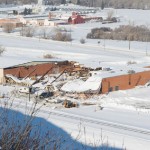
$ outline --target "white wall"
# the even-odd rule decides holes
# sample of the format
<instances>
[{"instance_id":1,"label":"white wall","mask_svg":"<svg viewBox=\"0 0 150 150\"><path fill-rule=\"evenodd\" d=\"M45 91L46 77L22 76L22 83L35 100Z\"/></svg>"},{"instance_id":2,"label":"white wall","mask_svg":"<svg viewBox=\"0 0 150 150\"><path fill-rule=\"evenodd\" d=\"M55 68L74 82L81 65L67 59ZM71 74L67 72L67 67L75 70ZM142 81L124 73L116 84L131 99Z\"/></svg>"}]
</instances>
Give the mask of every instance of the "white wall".
<instances>
[{"instance_id":1,"label":"white wall","mask_svg":"<svg viewBox=\"0 0 150 150\"><path fill-rule=\"evenodd\" d=\"M56 26L55 22L51 21L50 21L47 19L45 19L44 24L44 26Z\"/></svg>"},{"instance_id":2,"label":"white wall","mask_svg":"<svg viewBox=\"0 0 150 150\"><path fill-rule=\"evenodd\" d=\"M0 84L4 83L5 80L4 75L4 70L2 69L0 69Z\"/></svg>"},{"instance_id":3,"label":"white wall","mask_svg":"<svg viewBox=\"0 0 150 150\"><path fill-rule=\"evenodd\" d=\"M43 0L38 0L38 5L44 5L45 1Z\"/></svg>"}]
</instances>

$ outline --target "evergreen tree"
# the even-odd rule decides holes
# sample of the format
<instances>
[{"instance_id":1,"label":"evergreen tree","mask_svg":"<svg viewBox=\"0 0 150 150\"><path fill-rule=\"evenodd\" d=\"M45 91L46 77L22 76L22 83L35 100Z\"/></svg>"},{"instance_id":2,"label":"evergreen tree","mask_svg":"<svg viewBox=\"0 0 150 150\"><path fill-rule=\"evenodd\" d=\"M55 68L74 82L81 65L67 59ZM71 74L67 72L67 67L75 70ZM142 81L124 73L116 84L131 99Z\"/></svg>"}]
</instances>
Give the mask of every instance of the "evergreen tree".
<instances>
[{"instance_id":1,"label":"evergreen tree","mask_svg":"<svg viewBox=\"0 0 150 150\"><path fill-rule=\"evenodd\" d=\"M24 15L27 15L28 13L28 11L26 7L24 10Z\"/></svg>"},{"instance_id":2,"label":"evergreen tree","mask_svg":"<svg viewBox=\"0 0 150 150\"><path fill-rule=\"evenodd\" d=\"M106 4L102 1L104 0L102 0L101 7L102 11L104 9L105 5Z\"/></svg>"},{"instance_id":3,"label":"evergreen tree","mask_svg":"<svg viewBox=\"0 0 150 150\"><path fill-rule=\"evenodd\" d=\"M61 4L66 4L66 0L61 0Z\"/></svg>"},{"instance_id":4,"label":"evergreen tree","mask_svg":"<svg viewBox=\"0 0 150 150\"><path fill-rule=\"evenodd\" d=\"M77 0L76 4L79 5L80 5L80 0Z\"/></svg>"}]
</instances>

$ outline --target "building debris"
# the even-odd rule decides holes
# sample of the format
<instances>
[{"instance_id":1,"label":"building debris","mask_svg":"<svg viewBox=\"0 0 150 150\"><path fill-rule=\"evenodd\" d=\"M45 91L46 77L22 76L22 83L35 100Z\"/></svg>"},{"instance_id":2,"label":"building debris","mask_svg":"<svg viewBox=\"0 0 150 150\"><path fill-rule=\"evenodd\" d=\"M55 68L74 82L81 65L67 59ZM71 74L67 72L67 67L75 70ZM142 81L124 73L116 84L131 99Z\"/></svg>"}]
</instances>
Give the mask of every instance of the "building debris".
<instances>
[{"instance_id":1,"label":"building debris","mask_svg":"<svg viewBox=\"0 0 150 150\"><path fill-rule=\"evenodd\" d=\"M69 100L66 100L61 104L66 108L78 107L79 106L77 102L73 102Z\"/></svg>"},{"instance_id":2,"label":"building debris","mask_svg":"<svg viewBox=\"0 0 150 150\"><path fill-rule=\"evenodd\" d=\"M57 104L61 103L66 108L76 107L80 105L76 102L85 101L84 105L88 105L85 100L90 99L99 94L105 94L112 91L122 90L132 88L136 86L148 84L150 80L149 74L150 72L149 68L143 68L143 71L140 72L135 69L135 73L129 73L127 68L126 72L122 70L115 71L108 67L106 68L99 67L95 69L85 67L76 62L70 61L72 62L64 61L46 61L44 62L32 62L18 65L1 69L3 73L1 77L2 81L6 81L3 83L10 84L16 84L20 87L18 91L21 93L31 94L31 98L38 97L38 102L41 102L41 99L46 102L50 104ZM102 110L102 107L96 108Z\"/></svg>"}]
</instances>

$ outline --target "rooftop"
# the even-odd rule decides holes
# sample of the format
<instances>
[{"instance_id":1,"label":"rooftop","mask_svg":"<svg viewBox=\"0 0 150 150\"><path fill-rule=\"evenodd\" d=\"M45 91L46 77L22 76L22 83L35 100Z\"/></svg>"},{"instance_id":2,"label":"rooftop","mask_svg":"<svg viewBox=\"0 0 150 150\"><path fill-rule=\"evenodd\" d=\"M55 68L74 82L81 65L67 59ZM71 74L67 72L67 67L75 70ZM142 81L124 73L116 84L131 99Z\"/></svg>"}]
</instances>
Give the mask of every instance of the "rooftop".
<instances>
[{"instance_id":1,"label":"rooftop","mask_svg":"<svg viewBox=\"0 0 150 150\"><path fill-rule=\"evenodd\" d=\"M142 72L146 71L150 71L150 68L146 68L142 66L130 65L131 66L127 66L123 68L103 68L103 70L97 71L91 71L92 76L99 77L103 79L103 78L107 78L117 76L129 74Z\"/></svg>"},{"instance_id":2,"label":"rooftop","mask_svg":"<svg viewBox=\"0 0 150 150\"><path fill-rule=\"evenodd\" d=\"M0 67L1 69L5 69L14 67L25 66L35 65L45 63L54 62L52 63L63 62L67 60L56 59L58 58L50 59L45 59L47 60L43 59L37 59L39 60L35 59L31 59L33 60L27 59L20 59L10 58L9 61L3 57L1 57Z\"/></svg>"}]
</instances>

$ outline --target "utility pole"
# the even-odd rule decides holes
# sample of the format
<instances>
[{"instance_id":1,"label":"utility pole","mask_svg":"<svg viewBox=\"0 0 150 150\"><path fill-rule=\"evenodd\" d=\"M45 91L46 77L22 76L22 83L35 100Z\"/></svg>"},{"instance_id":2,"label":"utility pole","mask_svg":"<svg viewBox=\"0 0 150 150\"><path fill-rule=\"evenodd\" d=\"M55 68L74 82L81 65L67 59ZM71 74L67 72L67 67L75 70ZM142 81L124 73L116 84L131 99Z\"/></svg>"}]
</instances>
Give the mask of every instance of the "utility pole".
<instances>
[{"instance_id":1,"label":"utility pole","mask_svg":"<svg viewBox=\"0 0 150 150\"><path fill-rule=\"evenodd\" d=\"M104 51L105 49L105 37L104 39Z\"/></svg>"},{"instance_id":2,"label":"utility pole","mask_svg":"<svg viewBox=\"0 0 150 150\"><path fill-rule=\"evenodd\" d=\"M148 34L146 32L146 56L148 56L148 50L147 52L148 46Z\"/></svg>"},{"instance_id":3,"label":"utility pole","mask_svg":"<svg viewBox=\"0 0 150 150\"><path fill-rule=\"evenodd\" d=\"M32 88L33 87L29 86L29 102L30 100L30 96Z\"/></svg>"},{"instance_id":4,"label":"utility pole","mask_svg":"<svg viewBox=\"0 0 150 150\"><path fill-rule=\"evenodd\" d=\"M131 43L130 38L129 40L129 49L130 51Z\"/></svg>"},{"instance_id":5,"label":"utility pole","mask_svg":"<svg viewBox=\"0 0 150 150\"><path fill-rule=\"evenodd\" d=\"M131 47L131 35L129 33L129 51Z\"/></svg>"},{"instance_id":6,"label":"utility pole","mask_svg":"<svg viewBox=\"0 0 150 150\"><path fill-rule=\"evenodd\" d=\"M72 44L72 34L71 31L72 33L71 28L71 23L70 26L70 34L71 46Z\"/></svg>"},{"instance_id":7,"label":"utility pole","mask_svg":"<svg viewBox=\"0 0 150 150\"><path fill-rule=\"evenodd\" d=\"M150 33L146 31L145 36L146 34L146 56L148 56L148 42L149 38L148 38L150 34ZM148 23L147 25L147 29L150 30L149 25Z\"/></svg>"}]
</instances>

